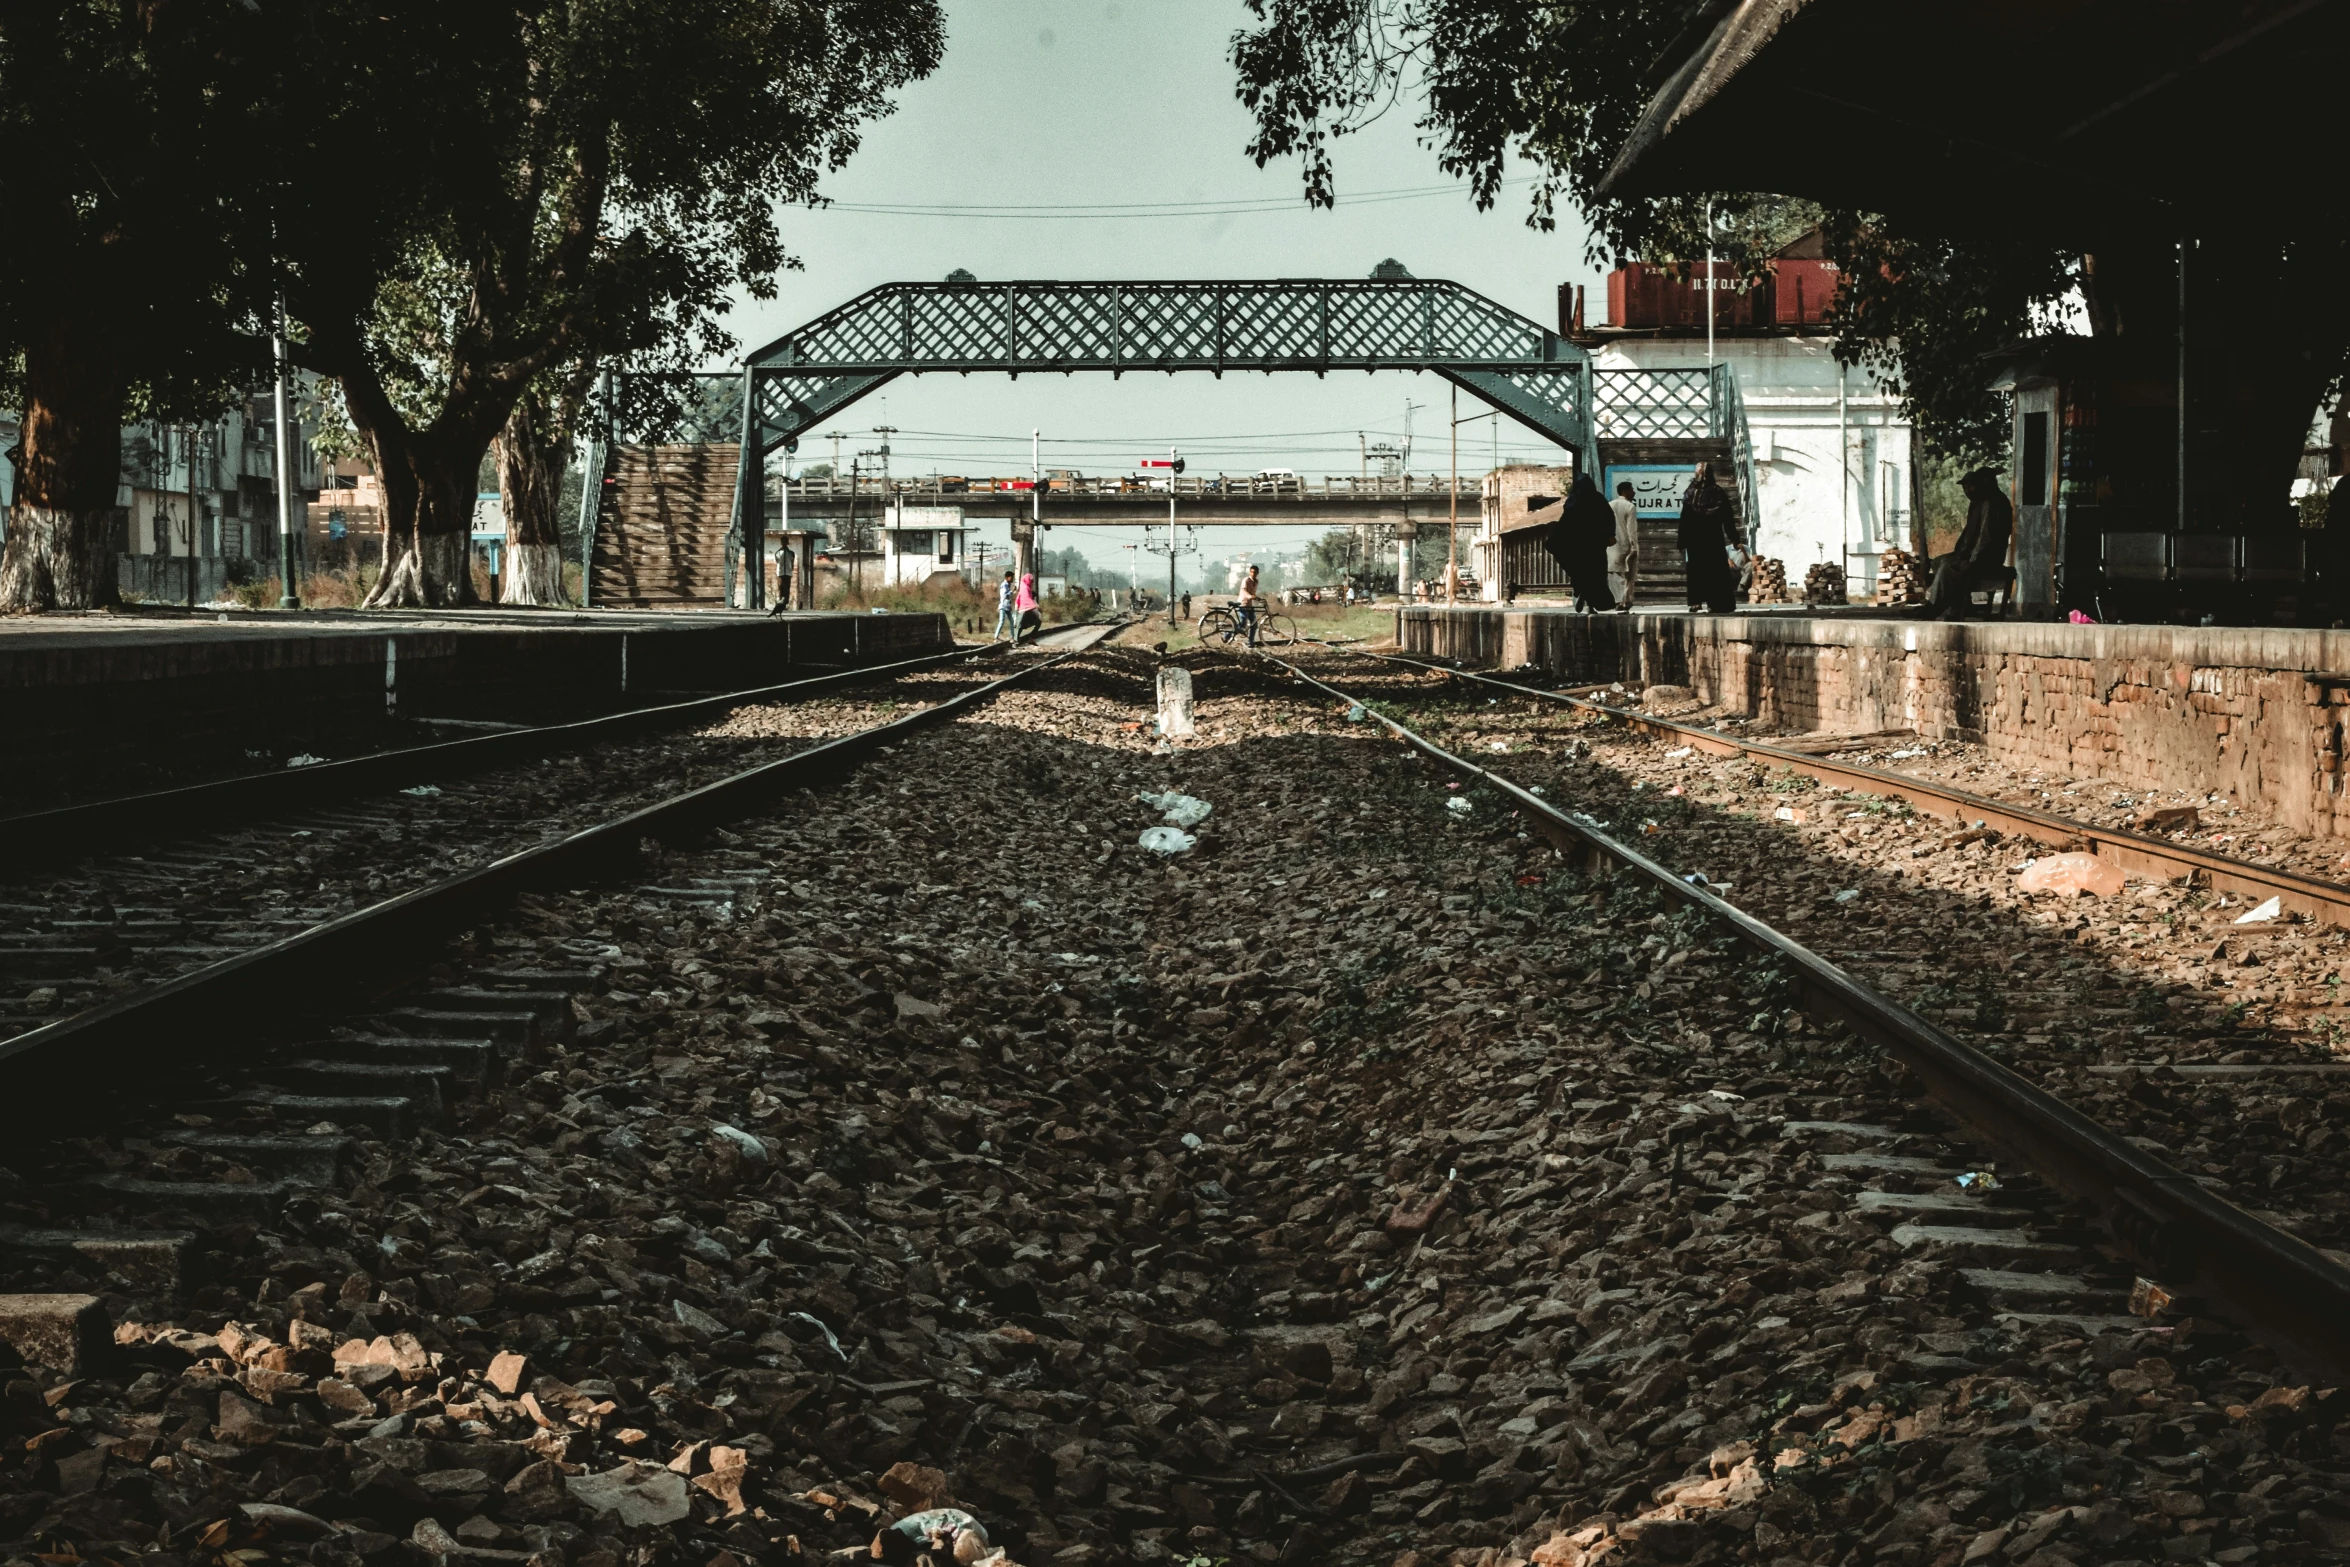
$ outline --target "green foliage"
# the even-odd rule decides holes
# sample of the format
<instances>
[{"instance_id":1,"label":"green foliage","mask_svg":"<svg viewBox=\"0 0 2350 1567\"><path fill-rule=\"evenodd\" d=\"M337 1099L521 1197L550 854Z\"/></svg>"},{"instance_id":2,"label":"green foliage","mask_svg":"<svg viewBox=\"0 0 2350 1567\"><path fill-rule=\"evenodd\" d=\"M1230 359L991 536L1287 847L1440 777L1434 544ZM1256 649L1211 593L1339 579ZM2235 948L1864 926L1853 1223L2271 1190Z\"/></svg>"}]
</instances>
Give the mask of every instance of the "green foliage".
<instances>
[{"instance_id":1,"label":"green foliage","mask_svg":"<svg viewBox=\"0 0 2350 1567\"><path fill-rule=\"evenodd\" d=\"M1394 586L1394 548L1392 527L1368 527L1357 529L1332 529L1307 545L1303 566L1303 581L1318 586L1340 585L1352 579L1358 586L1388 590Z\"/></svg>"},{"instance_id":2,"label":"green foliage","mask_svg":"<svg viewBox=\"0 0 2350 1567\"><path fill-rule=\"evenodd\" d=\"M1561 6L1533 0L1247 0L1255 24L1230 42L1238 95L1255 120L1247 152L1261 166L1277 157L1299 158L1307 201L1327 206L1337 192L1333 141L1362 129L1417 91L1420 131L1446 173L1466 179L1480 208L1493 205L1512 157L1534 171L1526 222L1547 231L1563 195L1589 220L1593 259L1688 262L1709 252L1744 276L1759 276L1768 257L1814 224L1826 227L1829 253L1855 286L1835 319L1840 356L1900 391L1929 448L1989 462L2006 449L1999 398L1985 389L1984 352L2025 335L2072 283L2074 259L2049 248L2005 242L1953 242L1906 233L1880 216L1826 213L1809 203L1763 193L1715 192L1664 198L1602 198L1597 187L1649 102L1658 59L1697 40L1692 29L1715 14L1696 3L1596 0Z\"/></svg>"},{"instance_id":3,"label":"green foliage","mask_svg":"<svg viewBox=\"0 0 2350 1567\"><path fill-rule=\"evenodd\" d=\"M2047 326L2058 301L2080 281L2079 257L2016 241L1959 241L1903 235L1881 218L1841 211L1827 223L1828 249L1841 265L1844 280L1831 315L1842 361L1865 366L1883 384L1901 389L1905 408L1933 451L1973 466L2003 461L2010 440L2005 400L1986 388L1999 351Z\"/></svg>"},{"instance_id":4,"label":"green foliage","mask_svg":"<svg viewBox=\"0 0 2350 1567\"><path fill-rule=\"evenodd\" d=\"M1917 523L1929 554L1948 553L1964 529L1969 501L1958 485L1963 474L1979 464L1963 457L1924 452L1918 464L1919 504Z\"/></svg>"},{"instance_id":5,"label":"green foliage","mask_svg":"<svg viewBox=\"0 0 2350 1567\"><path fill-rule=\"evenodd\" d=\"M200 418L222 411L265 361L249 329L266 282L252 264L261 255L248 206L222 196L251 192L248 94L262 20L234 0L192 0L176 5L133 5L114 0L52 0L9 6L0 24L0 209L7 212L7 242L0 246L0 406L25 406L28 348L46 343L67 356L74 374L114 417Z\"/></svg>"}]
</instances>

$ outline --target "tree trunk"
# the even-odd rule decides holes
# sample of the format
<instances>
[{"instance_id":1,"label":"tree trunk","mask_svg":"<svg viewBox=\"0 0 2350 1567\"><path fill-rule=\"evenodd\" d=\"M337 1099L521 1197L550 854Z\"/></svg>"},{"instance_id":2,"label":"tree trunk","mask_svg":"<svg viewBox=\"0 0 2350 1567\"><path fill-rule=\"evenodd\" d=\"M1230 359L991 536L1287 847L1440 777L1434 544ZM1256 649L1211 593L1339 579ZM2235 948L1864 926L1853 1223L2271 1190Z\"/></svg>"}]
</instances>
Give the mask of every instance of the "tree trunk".
<instances>
[{"instance_id":1,"label":"tree trunk","mask_svg":"<svg viewBox=\"0 0 2350 1567\"><path fill-rule=\"evenodd\" d=\"M471 580L471 523L480 452L468 459L453 452L452 444L419 438L404 440L389 431L369 431L378 473L384 479L387 507L383 570L362 608L455 608L474 602Z\"/></svg>"},{"instance_id":2,"label":"tree trunk","mask_svg":"<svg viewBox=\"0 0 2350 1567\"><path fill-rule=\"evenodd\" d=\"M0 563L0 612L93 609L117 601L117 569L111 544L112 515L121 478L120 443L126 386L119 360L104 331L85 321L54 321L24 350L24 406L16 489Z\"/></svg>"},{"instance_id":3,"label":"tree trunk","mask_svg":"<svg viewBox=\"0 0 2350 1567\"><path fill-rule=\"evenodd\" d=\"M557 515L566 443L548 440L543 427L547 411L537 394L527 394L514 406L495 445L501 497L507 524L507 562L501 585L500 602L511 605L536 606L564 603L560 536Z\"/></svg>"}]
</instances>

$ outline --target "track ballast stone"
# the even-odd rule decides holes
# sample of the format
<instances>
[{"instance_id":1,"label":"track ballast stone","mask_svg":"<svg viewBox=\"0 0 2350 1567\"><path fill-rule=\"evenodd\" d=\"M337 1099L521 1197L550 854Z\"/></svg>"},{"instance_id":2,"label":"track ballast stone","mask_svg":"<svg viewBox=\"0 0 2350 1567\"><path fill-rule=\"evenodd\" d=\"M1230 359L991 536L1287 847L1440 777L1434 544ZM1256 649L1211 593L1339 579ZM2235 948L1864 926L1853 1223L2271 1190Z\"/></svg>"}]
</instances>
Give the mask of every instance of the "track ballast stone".
<instances>
[{"instance_id":1,"label":"track ballast stone","mask_svg":"<svg viewBox=\"0 0 2350 1567\"><path fill-rule=\"evenodd\" d=\"M538 901L453 948L448 967L599 965L573 1040L436 1134L359 1144L357 1179L304 1192L267 1224L214 1229L218 1279L178 1306L70 1273L36 1281L105 1295L127 1358L78 1378L16 1373L0 1411L25 1454L0 1501L9 1561L412 1567L785 1563L865 1547L887 1521L936 1505L969 1509L1018 1563L1788 1561L1917 1563L2324 1559L2350 1547L2333 1392L2279 1380L2272 1355L2217 1326L2175 1316L2096 1335L1983 1296L1963 1258L1894 1239L1903 1204L1966 1198L1943 1168L1996 1169L1874 1057L1790 1012L1771 972L1629 882L1586 883L1487 796L1247 668L1197 658L1200 740L1153 755L1149 660L1120 650L1085 658L697 850L664 855L641 887ZM1168 788L1214 804L1195 851L1164 863L1134 846ZM1995 1201L2057 1231L2063 1211L2011 1170ZM727 900L662 894L750 863L773 873ZM2128 1289L2086 1233L2069 1239L2086 1287ZM144 1137L92 1143L92 1159L155 1156Z\"/></svg>"}]
</instances>

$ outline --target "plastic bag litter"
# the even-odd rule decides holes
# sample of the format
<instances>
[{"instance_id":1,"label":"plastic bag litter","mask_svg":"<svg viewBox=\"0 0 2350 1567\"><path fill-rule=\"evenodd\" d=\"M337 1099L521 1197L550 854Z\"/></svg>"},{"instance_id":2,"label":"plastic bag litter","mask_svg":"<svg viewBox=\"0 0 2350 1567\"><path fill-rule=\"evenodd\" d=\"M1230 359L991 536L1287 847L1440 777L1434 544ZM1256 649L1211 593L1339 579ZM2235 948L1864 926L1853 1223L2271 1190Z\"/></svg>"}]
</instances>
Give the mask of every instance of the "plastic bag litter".
<instances>
[{"instance_id":1,"label":"plastic bag litter","mask_svg":"<svg viewBox=\"0 0 2350 1567\"><path fill-rule=\"evenodd\" d=\"M2273 896L2236 918L2234 923L2240 925L2272 922L2282 915L2281 898Z\"/></svg>"},{"instance_id":2,"label":"plastic bag litter","mask_svg":"<svg viewBox=\"0 0 2350 1567\"><path fill-rule=\"evenodd\" d=\"M1196 826L1211 816L1213 807L1206 801L1174 791L1158 794L1143 794L1136 796L1140 802L1161 811L1165 824L1180 829L1188 829Z\"/></svg>"},{"instance_id":3,"label":"plastic bag litter","mask_svg":"<svg viewBox=\"0 0 2350 1567\"><path fill-rule=\"evenodd\" d=\"M1446 801L1448 809L1457 814L1468 814L1473 808L1472 802L1465 797L1455 796Z\"/></svg>"},{"instance_id":4,"label":"plastic bag litter","mask_svg":"<svg viewBox=\"0 0 2350 1567\"><path fill-rule=\"evenodd\" d=\"M1860 898L1860 889L1850 888L1837 890L1833 895L1833 901L1839 905L1848 904Z\"/></svg>"},{"instance_id":5,"label":"plastic bag litter","mask_svg":"<svg viewBox=\"0 0 2350 1567\"><path fill-rule=\"evenodd\" d=\"M842 1349L836 1334L821 1320L806 1312L793 1311L786 1314L789 1318L801 1321L815 1327L822 1335L831 1351L845 1364L849 1358Z\"/></svg>"},{"instance_id":6,"label":"plastic bag litter","mask_svg":"<svg viewBox=\"0 0 2350 1567\"><path fill-rule=\"evenodd\" d=\"M320 764L327 760L323 757L306 753L302 753L288 758L285 764L288 768L296 768Z\"/></svg>"},{"instance_id":7,"label":"plastic bag litter","mask_svg":"<svg viewBox=\"0 0 2350 1567\"><path fill-rule=\"evenodd\" d=\"M1169 856L1186 852L1196 846L1197 838L1172 826L1161 825L1146 829L1138 836L1138 846L1149 851Z\"/></svg>"},{"instance_id":8,"label":"plastic bag litter","mask_svg":"<svg viewBox=\"0 0 2350 1567\"><path fill-rule=\"evenodd\" d=\"M1360 723L1366 721L1368 716L1366 708L1360 704L1353 704L1346 715L1346 721L1352 723Z\"/></svg>"},{"instance_id":9,"label":"plastic bag litter","mask_svg":"<svg viewBox=\"0 0 2350 1567\"><path fill-rule=\"evenodd\" d=\"M405 795L422 798L438 797L443 792L438 786L428 785L423 785L400 790Z\"/></svg>"},{"instance_id":10,"label":"plastic bag litter","mask_svg":"<svg viewBox=\"0 0 2350 1567\"><path fill-rule=\"evenodd\" d=\"M2018 889L2028 892L2052 892L2074 897L2084 891L2100 896L2112 896L2123 892L2127 878L2120 868L2087 853L2069 852L2038 858L2019 876Z\"/></svg>"},{"instance_id":11,"label":"plastic bag litter","mask_svg":"<svg viewBox=\"0 0 2350 1567\"><path fill-rule=\"evenodd\" d=\"M1972 1171L1961 1174L1955 1178L1955 1183L1968 1192L1984 1192L1998 1190L2001 1184L1994 1173L1979 1171Z\"/></svg>"}]
</instances>

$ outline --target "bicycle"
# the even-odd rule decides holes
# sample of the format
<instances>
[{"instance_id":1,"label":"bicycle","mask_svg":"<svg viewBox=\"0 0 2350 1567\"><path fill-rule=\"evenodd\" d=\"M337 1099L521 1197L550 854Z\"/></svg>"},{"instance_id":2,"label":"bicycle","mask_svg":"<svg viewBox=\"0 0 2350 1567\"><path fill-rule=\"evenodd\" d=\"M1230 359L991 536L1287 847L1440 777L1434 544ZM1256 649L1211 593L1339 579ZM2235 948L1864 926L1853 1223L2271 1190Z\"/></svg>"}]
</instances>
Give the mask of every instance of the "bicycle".
<instances>
[{"instance_id":1,"label":"bicycle","mask_svg":"<svg viewBox=\"0 0 2350 1567\"><path fill-rule=\"evenodd\" d=\"M1227 647L1248 642L1248 633L1235 610L1224 605L1206 611L1198 620L1198 635L1203 644L1217 643ZM1294 645L1299 635L1295 621L1288 616L1260 609L1257 614L1257 643L1262 646L1287 647Z\"/></svg>"}]
</instances>

